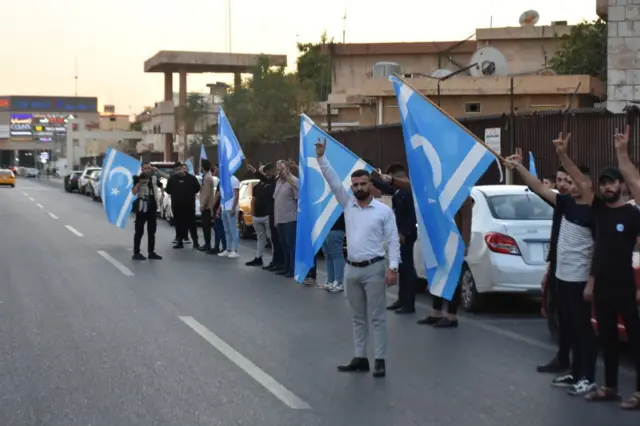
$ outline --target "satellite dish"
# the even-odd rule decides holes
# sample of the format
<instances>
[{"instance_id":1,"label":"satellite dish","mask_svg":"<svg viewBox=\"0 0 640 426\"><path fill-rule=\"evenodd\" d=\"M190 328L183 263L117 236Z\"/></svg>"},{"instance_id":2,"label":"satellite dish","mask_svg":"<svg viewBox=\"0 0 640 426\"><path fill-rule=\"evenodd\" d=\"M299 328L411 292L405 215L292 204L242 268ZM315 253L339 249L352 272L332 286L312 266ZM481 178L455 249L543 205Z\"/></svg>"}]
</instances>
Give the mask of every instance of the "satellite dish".
<instances>
[{"instance_id":1,"label":"satellite dish","mask_svg":"<svg viewBox=\"0 0 640 426\"><path fill-rule=\"evenodd\" d=\"M430 74L430 77L432 77L436 79L441 79L453 74L453 71L444 68L442 69L438 69L434 71Z\"/></svg>"},{"instance_id":2,"label":"satellite dish","mask_svg":"<svg viewBox=\"0 0 640 426\"><path fill-rule=\"evenodd\" d=\"M508 65L506 57L497 49L491 46L487 46L477 50L472 56L470 60L470 64L477 64L477 67L471 67L469 71L473 77L498 76L506 76L508 73Z\"/></svg>"},{"instance_id":3,"label":"satellite dish","mask_svg":"<svg viewBox=\"0 0 640 426\"><path fill-rule=\"evenodd\" d=\"M539 20L540 17L538 12L534 10L528 10L521 14L519 20L519 24L522 26L533 26L537 24Z\"/></svg>"}]
</instances>

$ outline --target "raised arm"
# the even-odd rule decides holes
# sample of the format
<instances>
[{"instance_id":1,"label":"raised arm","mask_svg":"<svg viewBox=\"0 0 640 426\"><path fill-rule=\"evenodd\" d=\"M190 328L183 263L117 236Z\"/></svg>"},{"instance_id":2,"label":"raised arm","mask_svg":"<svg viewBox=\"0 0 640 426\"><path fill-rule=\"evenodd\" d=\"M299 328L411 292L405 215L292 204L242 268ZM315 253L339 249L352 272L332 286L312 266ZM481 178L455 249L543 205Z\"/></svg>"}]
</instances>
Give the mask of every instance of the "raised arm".
<instances>
[{"instance_id":1,"label":"raised arm","mask_svg":"<svg viewBox=\"0 0 640 426\"><path fill-rule=\"evenodd\" d=\"M522 164L521 154L519 152L514 155L510 156L506 159L506 166L512 170L516 170L522 179L525 185L531 189L535 193L549 203L555 206L556 202L556 193L552 190L548 188L535 176L528 171Z\"/></svg>"},{"instance_id":2,"label":"raised arm","mask_svg":"<svg viewBox=\"0 0 640 426\"><path fill-rule=\"evenodd\" d=\"M350 196L340 180L340 179L336 172L334 171L329 162L324 155L326 148L326 138L322 143L319 139L316 145L316 154L318 163L322 173L330 188L331 189L340 205L344 208L348 203L350 199Z\"/></svg>"},{"instance_id":3,"label":"raised arm","mask_svg":"<svg viewBox=\"0 0 640 426\"><path fill-rule=\"evenodd\" d=\"M616 129L615 140L615 146L619 169L622 174L631 194L637 205L640 205L640 174L630 158L628 151L628 145L630 137L630 127L628 124L624 134L620 134Z\"/></svg>"},{"instance_id":4,"label":"raised arm","mask_svg":"<svg viewBox=\"0 0 640 426\"><path fill-rule=\"evenodd\" d=\"M560 133L557 139L553 141L558 155L562 165L575 183L584 199L590 203L594 197L594 193L591 184L590 178L584 175L573 161L568 157L568 143L571 136L570 132L564 139L562 133Z\"/></svg>"}]
</instances>

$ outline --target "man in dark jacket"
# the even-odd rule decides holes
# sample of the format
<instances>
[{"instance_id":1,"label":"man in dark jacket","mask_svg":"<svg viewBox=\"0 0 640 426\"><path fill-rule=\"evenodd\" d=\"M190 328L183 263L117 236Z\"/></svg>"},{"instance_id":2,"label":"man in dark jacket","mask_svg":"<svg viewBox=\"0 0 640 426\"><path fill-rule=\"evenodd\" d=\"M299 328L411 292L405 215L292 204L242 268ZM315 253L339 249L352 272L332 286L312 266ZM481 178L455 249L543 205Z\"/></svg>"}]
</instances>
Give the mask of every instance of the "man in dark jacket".
<instances>
[{"instance_id":1,"label":"man in dark jacket","mask_svg":"<svg viewBox=\"0 0 640 426\"><path fill-rule=\"evenodd\" d=\"M175 225L178 232L178 240L173 248L180 249L184 247L183 242L187 237L189 230L193 241L193 249L199 249L198 238L195 216L196 202L195 196L200 190L200 184L195 176L186 173L182 163L176 162L174 165L174 173L169 179L165 190L171 197L171 206L174 218Z\"/></svg>"}]
</instances>

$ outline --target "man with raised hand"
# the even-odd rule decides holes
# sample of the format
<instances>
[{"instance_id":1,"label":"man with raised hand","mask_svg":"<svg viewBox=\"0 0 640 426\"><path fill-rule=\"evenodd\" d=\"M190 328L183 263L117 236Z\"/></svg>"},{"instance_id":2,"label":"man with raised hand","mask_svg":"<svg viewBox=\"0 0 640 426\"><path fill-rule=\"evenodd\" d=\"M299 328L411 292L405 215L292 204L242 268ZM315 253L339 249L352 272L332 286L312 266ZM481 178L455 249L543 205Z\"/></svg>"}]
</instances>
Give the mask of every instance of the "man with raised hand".
<instances>
[{"instance_id":1,"label":"man with raised hand","mask_svg":"<svg viewBox=\"0 0 640 426\"><path fill-rule=\"evenodd\" d=\"M573 362L569 373L560 376L552 381L552 386L571 388L569 393L573 395L585 394L596 389L595 378L595 369L597 354L595 334L591 324L591 302L584 300L583 296L588 280L594 246L594 220L590 204L593 193L589 171L586 167L578 168L585 190L581 190L572 180L568 181L569 194L558 194L542 182L522 165L522 159L520 153L507 158L506 165L511 169L516 170L526 185L534 192L554 207L554 225L552 229L552 254L550 275L555 279L558 311L563 323L562 327L567 327Z\"/></svg>"},{"instance_id":2,"label":"man with raised hand","mask_svg":"<svg viewBox=\"0 0 640 426\"><path fill-rule=\"evenodd\" d=\"M365 170L356 170L351 175L351 188L354 195L350 196L325 156L326 140L316 142L316 157L322 173L338 202L343 207L346 227L348 257L346 261L345 273L346 293L352 312L352 321L355 349L355 357L347 364L338 366L338 372L365 372L370 370L367 354L368 319L370 315L375 341L375 350L374 377L384 377L386 373L387 340L386 319L386 287L396 284L400 257L399 238L394 214L390 207L373 198L370 194L372 184L370 174ZM389 268L385 266L384 243L388 243L389 259Z\"/></svg>"},{"instance_id":3,"label":"man with raised hand","mask_svg":"<svg viewBox=\"0 0 640 426\"><path fill-rule=\"evenodd\" d=\"M563 165L576 184L587 201L591 203L595 225L595 247L590 273L592 277L584 293L585 299L593 299L605 366L605 381L603 386L585 395L587 402L619 400L618 388L619 351L618 332L618 316L622 319L633 355L636 372L636 392L628 399L620 404L623 409L640 409L640 317L637 305L640 301L640 293L636 286L632 260L633 251L640 233L640 210L624 201L622 194L627 186L637 204L640 200L640 175L628 156L628 145L630 134L630 129L628 125L624 134L616 133L614 137L617 157L620 169L610 168L603 170L598 179L600 195L595 195L587 180L567 155L569 137L565 138L561 136L553 142Z\"/></svg>"}]
</instances>

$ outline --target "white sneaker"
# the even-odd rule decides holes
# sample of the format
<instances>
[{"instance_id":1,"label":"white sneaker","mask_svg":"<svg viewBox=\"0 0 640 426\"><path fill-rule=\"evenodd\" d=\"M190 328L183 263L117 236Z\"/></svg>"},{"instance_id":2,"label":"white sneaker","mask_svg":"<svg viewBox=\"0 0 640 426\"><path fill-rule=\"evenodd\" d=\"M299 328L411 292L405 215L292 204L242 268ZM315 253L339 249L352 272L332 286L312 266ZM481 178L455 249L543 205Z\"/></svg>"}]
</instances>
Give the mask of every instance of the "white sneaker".
<instances>
[{"instance_id":1,"label":"white sneaker","mask_svg":"<svg viewBox=\"0 0 640 426\"><path fill-rule=\"evenodd\" d=\"M239 254L235 251L231 251L228 255L227 257L230 258L234 258L234 259L239 257Z\"/></svg>"},{"instance_id":2,"label":"white sneaker","mask_svg":"<svg viewBox=\"0 0 640 426\"><path fill-rule=\"evenodd\" d=\"M329 291L333 293L336 293L344 291L344 289L343 285L339 283L335 283L335 284Z\"/></svg>"},{"instance_id":3,"label":"white sneaker","mask_svg":"<svg viewBox=\"0 0 640 426\"><path fill-rule=\"evenodd\" d=\"M319 289L326 289L328 285L328 283L322 283L318 282L316 285L316 288Z\"/></svg>"},{"instance_id":4,"label":"white sneaker","mask_svg":"<svg viewBox=\"0 0 640 426\"><path fill-rule=\"evenodd\" d=\"M333 282L327 282L324 289L327 291L331 291L331 289L337 284L334 280Z\"/></svg>"},{"instance_id":5,"label":"white sneaker","mask_svg":"<svg viewBox=\"0 0 640 426\"><path fill-rule=\"evenodd\" d=\"M597 385L593 382L588 382L590 381L584 378L573 385L569 391L568 394L573 396L578 395L584 395L597 389Z\"/></svg>"},{"instance_id":6,"label":"white sneaker","mask_svg":"<svg viewBox=\"0 0 640 426\"><path fill-rule=\"evenodd\" d=\"M219 253L218 256L221 257L229 257L231 252L225 250L225 251Z\"/></svg>"}]
</instances>

